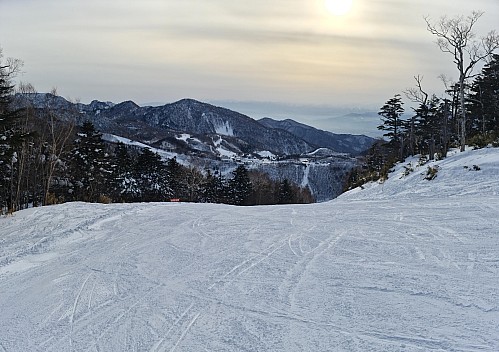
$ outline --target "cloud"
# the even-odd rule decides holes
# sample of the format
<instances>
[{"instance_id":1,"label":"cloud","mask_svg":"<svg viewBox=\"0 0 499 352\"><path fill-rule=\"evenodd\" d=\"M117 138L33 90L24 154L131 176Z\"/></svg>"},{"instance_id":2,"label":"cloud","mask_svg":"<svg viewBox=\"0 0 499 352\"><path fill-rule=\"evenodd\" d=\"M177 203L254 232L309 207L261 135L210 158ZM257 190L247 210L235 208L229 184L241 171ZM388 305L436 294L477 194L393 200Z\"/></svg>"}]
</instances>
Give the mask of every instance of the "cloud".
<instances>
[{"instance_id":1,"label":"cloud","mask_svg":"<svg viewBox=\"0 0 499 352\"><path fill-rule=\"evenodd\" d=\"M413 75L424 74L436 89L440 88L430 78L442 72L453 72L452 61L438 51L425 27L423 16L428 14L437 18L441 14L457 11L464 13L474 7L498 13L498 0L453 1L451 6L447 0L355 0L354 12L343 18L334 18L323 11L323 0L255 0L248 2L221 0L85 0L22 0L10 1L0 0L0 42L8 56L20 57L26 62L27 80L36 79L35 85L45 89L57 84L62 92L69 90L73 96L112 99L158 100L183 95L214 99L266 99L310 103L381 100L411 85ZM489 29L497 25L495 16L486 14L479 27Z\"/></svg>"}]
</instances>

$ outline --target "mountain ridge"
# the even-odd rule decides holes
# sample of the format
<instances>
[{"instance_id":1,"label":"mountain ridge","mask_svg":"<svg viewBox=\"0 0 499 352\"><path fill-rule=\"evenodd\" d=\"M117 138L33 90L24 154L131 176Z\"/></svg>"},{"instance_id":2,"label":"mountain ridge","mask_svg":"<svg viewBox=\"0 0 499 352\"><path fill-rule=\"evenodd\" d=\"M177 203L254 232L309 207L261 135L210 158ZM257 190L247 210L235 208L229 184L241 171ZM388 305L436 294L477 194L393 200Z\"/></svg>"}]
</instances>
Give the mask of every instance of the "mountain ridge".
<instances>
[{"instance_id":1,"label":"mountain ridge","mask_svg":"<svg viewBox=\"0 0 499 352\"><path fill-rule=\"evenodd\" d=\"M257 120L261 123L272 128L282 129L310 143L314 142L318 146L328 148L337 152L348 153L354 155L360 154L369 148L374 143L374 138L363 135L339 134L323 130L301 123L291 119L277 120L267 117Z\"/></svg>"},{"instance_id":2,"label":"mountain ridge","mask_svg":"<svg viewBox=\"0 0 499 352\"><path fill-rule=\"evenodd\" d=\"M161 154L170 158L176 154L185 165L195 166L201 170L219 171L228 174L241 164L253 169L257 169L265 173L275 180L287 179L295 184L308 186L316 200L320 202L332 199L342 192L344 180L352 168L357 164L358 160L345 153L352 152L358 154L359 142L352 136L349 142L351 148L335 150L331 147L335 143L325 143L324 139L336 137L322 130L321 138L305 140L295 133L279 128L268 126L243 114L224 108L186 98L173 103L155 107L142 107L129 100L117 104L95 100L88 104L72 103L63 98L47 94L35 94L31 96L31 104L39 109L50 108L56 109L59 116L64 119L74 119L79 125L86 121L92 122L97 130L108 136L108 142L113 143L121 137L142 143L157 150L166 151ZM309 131L318 131L314 128L301 124L301 129Z\"/></svg>"},{"instance_id":3,"label":"mountain ridge","mask_svg":"<svg viewBox=\"0 0 499 352\"><path fill-rule=\"evenodd\" d=\"M322 130L290 119L279 121L268 118L257 120L236 111L189 98L181 99L175 102L157 106L141 106L130 100L116 103L94 100L88 104L80 103L72 103L61 97L46 93L36 93L27 96L35 107L42 107L51 106L60 110L70 111L76 109L80 115L78 121L89 120L102 132L121 135L128 138L137 138L150 143L169 137L174 133L187 133L195 135L221 135L239 140L237 144L241 152L250 148L270 151L277 154L301 154L311 152L315 149L325 147L337 152L356 155L368 148L374 140L370 137L360 135L340 134Z\"/></svg>"}]
</instances>

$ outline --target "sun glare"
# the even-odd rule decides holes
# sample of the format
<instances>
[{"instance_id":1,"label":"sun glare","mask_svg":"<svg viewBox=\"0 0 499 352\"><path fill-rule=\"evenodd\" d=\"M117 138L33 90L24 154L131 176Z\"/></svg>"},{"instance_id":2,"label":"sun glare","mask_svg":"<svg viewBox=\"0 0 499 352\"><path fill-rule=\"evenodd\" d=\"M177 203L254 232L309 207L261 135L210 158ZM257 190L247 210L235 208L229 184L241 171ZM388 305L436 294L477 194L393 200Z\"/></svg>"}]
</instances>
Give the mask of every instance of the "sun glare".
<instances>
[{"instance_id":1,"label":"sun glare","mask_svg":"<svg viewBox=\"0 0 499 352\"><path fill-rule=\"evenodd\" d=\"M353 0L325 0L325 6L328 11L332 14L336 16L341 16L345 15L350 12L351 9L353 4Z\"/></svg>"}]
</instances>

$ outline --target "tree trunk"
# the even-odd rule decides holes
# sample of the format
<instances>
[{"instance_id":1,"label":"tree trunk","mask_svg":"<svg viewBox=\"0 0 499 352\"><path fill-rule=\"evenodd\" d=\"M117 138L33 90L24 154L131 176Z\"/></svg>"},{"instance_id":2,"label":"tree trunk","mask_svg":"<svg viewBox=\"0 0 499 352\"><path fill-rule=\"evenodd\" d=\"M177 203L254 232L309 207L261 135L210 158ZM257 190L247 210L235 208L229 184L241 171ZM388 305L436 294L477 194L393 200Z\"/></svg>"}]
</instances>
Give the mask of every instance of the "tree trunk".
<instances>
[{"instance_id":1,"label":"tree trunk","mask_svg":"<svg viewBox=\"0 0 499 352\"><path fill-rule=\"evenodd\" d=\"M443 146L442 155L445 159L447 157L449 141L448 132L449 111L448 102L449 101L445 100L444 113L443 134Z\"/></svg>"},{"instance_id":2,"label":"tree trunk","mask_svg":"<svg viewBox=\"0 0 499 352\"><path fill-rule=\"evenodd\" d=\"M465 99L465 77L463 73L461 73L460 78L460 99L461 117L460 150L461 152L465 151L466 139L466 120Z\"/></svg>"}]
</instances>

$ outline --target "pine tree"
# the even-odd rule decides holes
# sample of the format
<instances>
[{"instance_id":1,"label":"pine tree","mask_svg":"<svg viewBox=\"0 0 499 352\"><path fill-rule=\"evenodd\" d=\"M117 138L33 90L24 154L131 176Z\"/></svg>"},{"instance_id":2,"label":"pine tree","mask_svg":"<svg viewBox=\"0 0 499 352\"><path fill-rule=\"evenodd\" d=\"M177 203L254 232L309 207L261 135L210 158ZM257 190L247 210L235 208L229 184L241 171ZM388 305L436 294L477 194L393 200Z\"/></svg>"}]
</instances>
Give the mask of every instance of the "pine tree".
<instances>
[{"instance_id":1,"label":"pine tree","mask_svg":"<svg viewBox=\"0 0 499 352\"><path fill-rule=\"evenodd\" d=\"M117 202L119 201L128 202L134 201L140 194L137 181L134 176L134 170L133 166L135 162L129 153L126 145L120 142L115 148L111 166L112 172L110 178L110 190L112 199Z\"/></svg>"},{"instance_id":2,"label":"pine tree","mask_svg":"<svg viewBox=\"0 0 499 352\"><path fill-rule=\"evenodd\" d=\"M248 174L248 170L242 165L239 165L233 172L233 178L229 182L229 191L230 196L229 203L237 205L247 205L246 203L252 191L252 185Z\"/></svg>"},{"instance_id":3,"label":"pine tree","mask_svg":"<svg viewBox=\"0 0 499 352\"><path fill-rule=\"evenodd\" d=\"M4 65L2 58L2 54L0 49L0 214L3 209L14 210L14 186L18 164L17 166L18 157L17 150L26 138L28 134L23 131L16 123L20 116L21 111L12 107L12 102L14 87L11 80L17 69L16 64L17 61L8 60Z\"/></svg>"},{"instance_id":4,"label":"pine tree","mask_svg":"<svg viewBox=\"0 0 499 352\"><path fill-rule=\"evenodd\" d=\"M226 197L225 196L226 188L224 180L219 171L217 170L213 173L209 170L207 170L207 174L206 176L200 192L201 194L201 202L210 203L223 203Z\"/></svg>"},{"instance_id":5,"label":"pine tree","mask_svg":"<svg viewBox=\"0 0 499 352\"><path fill-rule=\"evenodd\" d=\"M70 156L72 188L73 199L94 202L98 201L103 196L109 195L108 185L109 175L111 174L110 159L106 152L101 133L97 131L92 123L87 121L82 126L76 140Z\"/></svg>"},{"instance_id":6,"label":"pine tree","mask_svg":"<svg viewBox=\"0 0 499 352\"><path fill-rule=\"evenodd\" d=\"M141 151L138 157L135 166L134 176L137 181L138 188L140 193L140 200L148 202L164 201L171 197L171 190L168 185L167 174L165 165L161 159L160 155L151 151L150 149L146 148Z\"/></svg>"},{"instance_id":7,"label":"pine tree","mask_svg":"<svg viewBox=\"0 0 499 352\"><path fill-rule=\"evenodd\" d=\"M170 193L170 198L187 199L188 197L188 192L187 188L185 184L185 179L186 174L183 166L178 163L175 157L170 159L169 159L166 165L166 175L169 187Z\"/></svg>"},{"instance_id":8,"label":"pine tree","mask_svg":"<svg viewBox=\"0 0 499 352\"><path fill-rule=\"evenodd\" d=\"M400 94L396 94L393 98L389 99L381 108L381 109L378 113L381 117L383 124L378 126L378 130L382 130L387 132L382 136L388 137L389 141L393 143L397 143L400 141L401 127L401 116L404 112L403 103Z\"/></svg>"},{"instance_id":9,"label":"pine tree","mask_svg":"<svg viewBox=\"0 0 499 352\"><path fill-rule=\"evenodd\" d=\"M471 92L468 97L469 105L468 103L472 121L471 126L472 134L484 134L494 132L499 135L499 54L494 54L488 64L484 66L480 75L475 80L471 88Z\"/></svg>"},{"instance_id":10,"label":"pine tree","mask_svg":"<svg viewBox=\"0 0 499 352\"><path fill-rule=\"evenodd\" d=\"M388 146L394 153L398 153L398 159L400 160L404 158L405 141L404 136L404 126L406 126L400 118L404 111L403 104L400 94L396 94L394 97L388 100L378 113L382 118L383 124L377 127L379 130L387 131L383 136L389 138Z\"/></svg>"},{"instance_id":11,"label":"pine tree","mask_svg":"<svg viewBox=\"0 0 499 352\"><path fill-rule=\"evenodd\" d=\"M290 183L287 179L285 179L279 183L278 194L277 198L278 202L278 204L290 204L294 202L294 193Z\"/></svg>"},{"instance_id":12,"label":"pine tree","mask_svg":"<svg viewBox=\"0 0 499 352\"><path fill-rule=\"evenodd\" d=\"M422 104L415 110L416 114L416 134L418 138L419 151L423 154L428 154L432 160L434 155L440 148L436 147L442 145L443 140L442 136L444 123L444 116L443 105L438 97L433 94L426 102Z\"/></svg>"}]
</instances>

